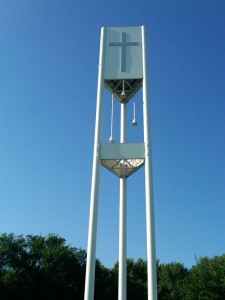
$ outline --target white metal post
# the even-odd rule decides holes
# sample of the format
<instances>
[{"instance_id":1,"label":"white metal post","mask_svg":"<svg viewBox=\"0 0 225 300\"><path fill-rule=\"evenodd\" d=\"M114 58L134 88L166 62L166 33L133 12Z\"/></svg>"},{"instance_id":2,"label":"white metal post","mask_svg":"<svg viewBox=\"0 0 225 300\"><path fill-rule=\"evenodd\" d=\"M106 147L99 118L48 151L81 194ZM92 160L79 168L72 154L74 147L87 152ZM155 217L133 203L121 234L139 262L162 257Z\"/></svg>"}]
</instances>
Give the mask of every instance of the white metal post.
<instances>
[{"instance_id":1,"label":"white metal post","mask_svg":"<svg viewBox=\"0 0 225 300\"><path fill-rule=\"evenodd\" d=\"M96 113L95 134L94 147L92 176L91 197L89 225L88 241L87 254L86 273L85 286L85 291L84 300L94 300L94 289L95 271L96 249L97 232L98 210L99 187L100 173L100 150L102 127L103 104L104 82L103 73L104 65L103 67L104 57L104 44L105 28L102 28L101 31L100 49L99 64L98 83L97 98Z\"/></svg>"},{"instance_id":2,"label":"white metal post","mask_svg":"<svg viewBox=\"0 0 225 300\"><path fill-rule=\"evenodd\" d=\"M120 201L119 224L119 268L118 291L118 300L126 300L127 296L127 248L127 198L127 194L126 196L127 190L127 179L125 178L120 178ZM121 121L120 142L125 144L126 140L126 104L122 102L121 107Z\"/></svg>"},{"instance_id":3,"label":"white metal post","mask_svg":"<svg viewBox=\"0 0 225 300\"><path fill-rule=\"evenodd\" d=\"M142 43L143 65L143 112L144 132L145 154L145 179L146 201L146 220L147 242L147 260L148 282L148 300L157 300L157 287L156 264L155 234L154 215L154 208L153 189L152 166L152 158L151 137L150 126L149 103L148 78L147 69L147 49L145 33L145 28L146 27L142 26Z\"/></svg>"}]
</instances>

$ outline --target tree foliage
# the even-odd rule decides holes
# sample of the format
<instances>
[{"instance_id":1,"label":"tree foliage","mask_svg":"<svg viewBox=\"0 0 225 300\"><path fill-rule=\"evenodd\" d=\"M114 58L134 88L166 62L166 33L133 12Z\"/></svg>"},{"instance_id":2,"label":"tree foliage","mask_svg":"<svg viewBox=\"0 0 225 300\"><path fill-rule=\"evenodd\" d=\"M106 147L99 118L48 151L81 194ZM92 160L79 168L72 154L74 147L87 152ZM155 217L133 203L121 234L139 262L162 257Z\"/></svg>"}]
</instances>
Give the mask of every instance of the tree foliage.
<instances>
[{"instance_id":1,"label":"tree foliage","mask_svg":"<svg viewBox=\"0 0 225 300\"><path fill-rule=\"evenodd\" d=\"M128 260L127 258L127 299L138 300L138 299L147 300L147 264L144 260L139 258L136 262L134 259L129 258ZM114 283L116 280L115 288L116 286L116 293L114 293L114 298L111 299L118 299L118 283L117 285L118 277L118 272L119 266L118 261L114 266L112 270L112 271L114 275Z\"/></svg>"},{"instance_id":2,"label":"tree foliage","mask_svg":"<svg viewBox=\"0 0 225 300\"><path fill-rule=\"evenodd\" d=\"M159 299L164 300L176 299L176 300L180 299L184 299L184 290L185 280L188 274L188 272L187 268L185 268L183 264L179 263L170 263L168 264L159 264L158 267L158 273L157 271L158 279L158 289Z\"/></svg>"},{"instance_id":3,"label":"tree foliage","mask_svg":"<svg viewBox=\"0 0 225 300\"><path fill-rule=\"evenodd\" d=\"M225 254L221 256L216 256L212 258L205 257L200 259L196 261L196 265L191 268L186 284L185 299L189 300L193 299L208 300L213 300L215 299L220 300L225 299Z\"/></svg>"},{"instance_id":4,"label":"tree foliage","mask_svg":"<svg viewBox=\"0 0 225 300\"><path fill-rule=\"evenodd\" d=\"M84 289L86 262L86 251L66 245L65 240L57 235L49 235L45 237L32 235L22 236L24 235L16 236L13 234L2 234L0 237L0 300L54 300L69 299L83 300L84 296ZM183 264L175 262L167 264L157 262L158 294L158 300L194 300L199 299L204 300L225 299L225 254L211 258L205 257L196 260L196 265L189 269L185 268ZM132 300L147 300L147 262L142 259L127 259L127 299ZM99 260L96 260L95 285L95 300L118 300L118 261L112 269L105 268Z\"/></svg>"},{"instance_id":5,"label":"tree foliage","mask_svg":"<svg viewBox=\"0 0 225 300\"><path fill-rule=\"evenodd\" d=\"M0 237L0 263L1 299L35 299L61 299L65 297L69 299L81 299L83 298L85 268L86 254L84 250L74 248L65 245L65 240L56 235L49 235L48 237L27 235L27 237L2 234Z\"/></svg>"}]
</instances>

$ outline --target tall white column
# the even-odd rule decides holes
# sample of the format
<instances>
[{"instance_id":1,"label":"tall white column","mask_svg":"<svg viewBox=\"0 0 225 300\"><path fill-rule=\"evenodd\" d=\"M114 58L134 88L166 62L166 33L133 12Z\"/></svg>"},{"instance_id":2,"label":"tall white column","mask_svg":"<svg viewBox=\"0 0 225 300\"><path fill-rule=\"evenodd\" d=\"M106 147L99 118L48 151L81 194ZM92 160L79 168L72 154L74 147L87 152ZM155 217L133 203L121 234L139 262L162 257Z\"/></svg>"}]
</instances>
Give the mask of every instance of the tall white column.
<instances>
[{"instance_id":1,"label":"tall white column","mask_svg":"<svg viewBox=\"0 0 225 300\"><path fill-rule=\"evenodd\" d=\"M96 259L97 226L98 216L99 181L100 181L101 149L103 155L103 145L101 139L102 131L103 107L104 97L103 99L104 85L112 92L115 93L116 98L122 99L118 87L122 79L127 81L130 88L131 96L143 86L143 112L144 134L145 156L145 181L146 203L147 253L148 289L148 300L157 300L156 254L155 247L154 206L153 193L152 170L151 144L150 127L149 102L147 64L147 52L145 36L145 27L137 27L126 27L102 28L101 33L97 98L94 148L92 178L90 211L86 270L85 291L84 300L94 300L95 263ZM120 181L119 244L119 259L118 300L127 300L127 180L125 176L121 176ZM121 118L120 143L127 143L126 136L126 103L121 103ZM111 134L110 141L112 141L112 128L113 124L111 122ZM112 154L109 150L109 159L113 159ZM126 158L129 158L130 154L128 150ZM127 78L132 78L138 80L131 81ZM109 169L114 173L113 169L108 165ZM123 174L123 167L121 166L121 171ZM118 47L122 50L117 51ZM121 155L121 159L125 156Z\"/></svg>"},{"instance_id":2,"label":"tall white column","mask_svg":"<svg viewBox=\"0 0 225 300\"><path fill-rule=\"evenodd\" d=\"M86 272L85 287L85 291L84 300L94 300L94 288L95 272L96 250L97 231L98 211L99 186L100 174L100 150L101 140L102 126L103 104L104 80L103 75L104 49L104 44L105 28L102 28L101 32L100 49L99 64L98 83L97 96L96 115L95 132L94 147L93 160L92 179L90 207L89 227L88 240L87 255Z\"/></svg>"},{"instance_id":3,"label":"tall white column","mask_svg":"<svg viewBox=\"0 0 225 300\"><path fill-rule=\"evenodd\" d=\"M120 178L120 201L119 224L119 268L118 291L118 300L126 300L127 296L127 194L127 179L125 178ZM121 105L121 121L120 142L125 144L126 140L126 104L124 103L122 104Z\"/></svg>"},{"instance_id":4,"label":"tall white column","mask_svg":"<svg viewBox=\"0 0 225 300\"><path fill-rule=\"evenodd\" d=\"M145 28L146 27L142 26L142 39L143 69L143 110L144 132L145 154L145 179L146 201L146 221L147 243L147 261L148 283L148 300L157 300L157 286L156 263L155 229L154 214L154 208L153 189L152 166L152 153L151 140L150 123L149 100L148 81L147 66L147 48L146 41Z\"/></svg>"}]
</instances>

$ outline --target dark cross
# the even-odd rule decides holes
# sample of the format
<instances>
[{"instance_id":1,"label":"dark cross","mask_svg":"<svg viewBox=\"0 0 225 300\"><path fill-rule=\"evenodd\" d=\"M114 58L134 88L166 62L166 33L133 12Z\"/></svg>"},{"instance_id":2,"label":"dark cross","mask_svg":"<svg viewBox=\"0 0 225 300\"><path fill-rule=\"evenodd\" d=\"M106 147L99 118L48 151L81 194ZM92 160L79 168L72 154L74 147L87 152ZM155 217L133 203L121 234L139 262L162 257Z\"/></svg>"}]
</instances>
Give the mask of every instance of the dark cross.
<instances>
[{"instance_id":1,"label":"dark cross","mask_svg":"<svg viewBox=\"0 0 225 300\"><path fill-rule=\"evenodd\" d=\"M122 32L122 42L110 43L109 42L109 46L120 46L122 47L121 58L121 72L125 72L126 70L126 46L131 46L138 45L138 42L126 42L126 32Z\"/></svg>"}]
</instances>

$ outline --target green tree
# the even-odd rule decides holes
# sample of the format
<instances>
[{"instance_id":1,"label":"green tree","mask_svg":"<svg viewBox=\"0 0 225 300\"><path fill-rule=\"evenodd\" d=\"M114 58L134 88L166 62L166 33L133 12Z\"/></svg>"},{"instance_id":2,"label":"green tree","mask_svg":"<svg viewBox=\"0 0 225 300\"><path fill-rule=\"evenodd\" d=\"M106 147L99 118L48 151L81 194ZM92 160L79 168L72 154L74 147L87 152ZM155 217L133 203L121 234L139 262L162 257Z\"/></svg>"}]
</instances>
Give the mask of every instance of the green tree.
<instances>
[{"instance_id":1,"label":"green tree","mask_svg":"<svg viewBox=\"0 0 225 300\"><path fill-rule=\"evenodd\" d=\"M212 258L205 257L198 260L196 260L196 265L191 268L187 283L185 297L186 300L198 299L203 300L215 300L213 299L221 300L225 299L225 254L221 256L216 256Z\"/></svg>"},{"instance_id":2,"label":"green tree","mask_svg":"<svg viewBox=\"0 0 225 300\"><path fill-rule=\"evenodd\" d=\"M188 271L184 266L183 264L174 262L175 263L163 264L158 264L157 277L158 275L158 299L161 300L185 300L184 295L185 281L187 277L188 273Z\"/></svg>"},{"instance_id":3,"label":"green tree","mask_svg":"<svg viewBox=\"0 0 225 300\"><path fill-rule=\"evenodd\" d=\"M134 259L128 258L127 261L127 299L132 300L143 300L147 299L147 262L142 259L138 259L136 262ZM113 291L114 298L111 298L114 300L118 299L118 268L119 266L118 261L114 266L112 270L114 283L114 293Z\"/></svg>"},{"instance_id":4,"label":"green tree","mask_svg":"<svg viewBox=\"0 0 225 300\"><path fill-rule=\"evenodd\" d=\"M79 249L70 247L65 244L65 240L56 235L50 235L46 237L29 235L25 237L21 235L17 236L10 234L2 234L0 237L0 277L1 281L0 286L0 299L19 299L23 300L30 299L55 299L55 300L64 298L68 299L83 299L84 282L86 258L86 251Z\"/></svg>"},{"instance_id":5,"label":"green tree","mask_svg":"<svg viewBox=\"0 0 225 300\"><path fill-rule=\"evenodd\" d=\"M147 300L147 262L142 259L139 258L136 262L132 259L128 259L127 263L127 267L128 287L128 291L127 296L128 294L128 299L136 300L140 300L140 299L144 300L146 299Z\"/></svg>"},{"instance_id":6,"label":"green tree","mask_svg":"<svg viewBox=\"0 0 225 300\"><path fill-rule=\"evenodd\" d=\"M30 235L25 236L21 235L17 236L13 234L2 234L0 237L0 300L59 300L63 299L70 300L74 299L79 300L83 300L84 292L86 261L86 251L66 245L65 240L57 235L52 234L45 237ZM225 299L225 254L211 258L204 257L196 261L196 265L189 270L179 263L160 264L157 260L158 292L158 300L221 300ZM147 262L142 259L127 259L127 298L130 300L147 300ZM95 299L100 300L117 300L118 296L118 261L111 270L104 267L100 261L96 259L95 294Z\"/></svg>"},{"instance_id":7,"label":"green tree","mask_svg":"<svg viewBox=\"0 0 225 300\"><path fill-rule=\"evenodd\" d=\"M116 294L116 298L114 297L115 293L115 287L114 283L115 283L112 270L108 270L110 269L104 267L99 260L96 260L95 282L95 299L98 300L103 300L107 299L108 300L112 300L117 299L117 292Z\"/></svg>"}]
</instances>

